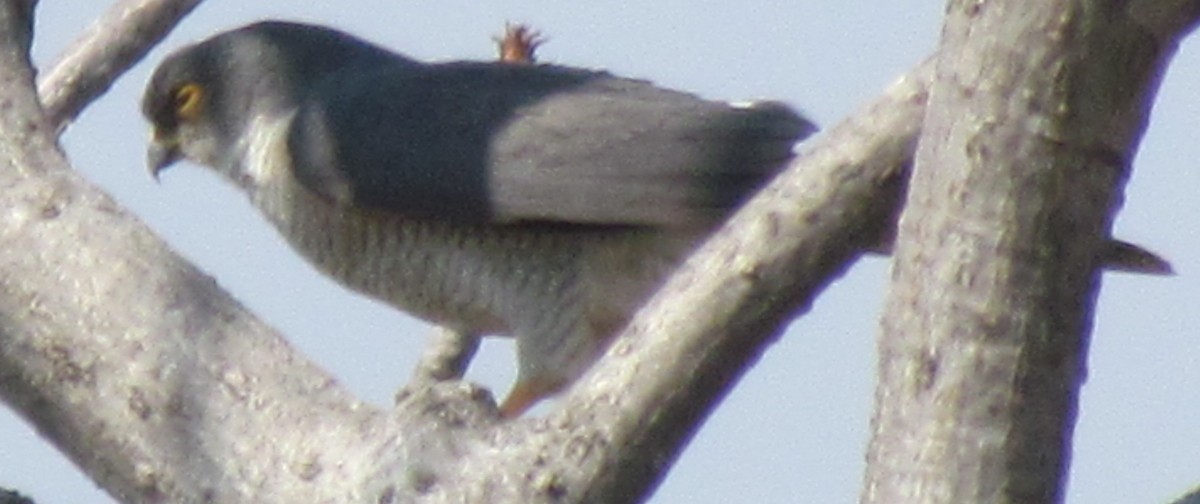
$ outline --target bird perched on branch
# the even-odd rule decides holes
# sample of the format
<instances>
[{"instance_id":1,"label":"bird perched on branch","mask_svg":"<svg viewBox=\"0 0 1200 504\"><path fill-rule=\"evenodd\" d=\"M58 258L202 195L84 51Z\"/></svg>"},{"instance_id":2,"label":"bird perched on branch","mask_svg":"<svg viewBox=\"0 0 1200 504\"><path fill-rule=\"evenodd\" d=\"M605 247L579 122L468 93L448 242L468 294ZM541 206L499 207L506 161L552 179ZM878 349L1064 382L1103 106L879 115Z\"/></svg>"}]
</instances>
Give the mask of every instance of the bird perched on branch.
<instances>
[{"instance_id":1,"label":"bird perched on branch","mask_svg":"<svg viewBox=\"0 0 1200 504\"><path fill-rule=\"evenodd\" d=\"M796 144L816 127L784 105L768 102L737 107L601 72L548 65L470 62L422 63L327 27L267 21L224 33L173 53L157 68L144 95L143 111L155 130L147 159L154 175L182 158L210 167L239 187L300 254L341 284L419 317L466 334L514 335L518 350L518 380L502 407L504 415L516 416L539 399L560 389L583 373L671 270L727 215L788 162Z\"/></svg>"},{"instance_id":2,"label":"bird perched on branch","mask_svg":"<svg viewBox=\"0 0 1200 504\"><path fill-rule=\"evenodd\" d=\"M142 110L155 129L148 162L154 175L182 158L210 167L240 187L294 248L324 272L345 285L423 319L471 334L513 334L518 348L518 381L501 409L510 417L572 381L588 367L669 271L726 215L791 158L794 144L815 129L811 123L777 102L737 107L601 72L555 66L473 62L421 63L346 34L317 26L265 21L224 33L172 54L156 70L145 93Z\"/></svg>"}]
</instances>

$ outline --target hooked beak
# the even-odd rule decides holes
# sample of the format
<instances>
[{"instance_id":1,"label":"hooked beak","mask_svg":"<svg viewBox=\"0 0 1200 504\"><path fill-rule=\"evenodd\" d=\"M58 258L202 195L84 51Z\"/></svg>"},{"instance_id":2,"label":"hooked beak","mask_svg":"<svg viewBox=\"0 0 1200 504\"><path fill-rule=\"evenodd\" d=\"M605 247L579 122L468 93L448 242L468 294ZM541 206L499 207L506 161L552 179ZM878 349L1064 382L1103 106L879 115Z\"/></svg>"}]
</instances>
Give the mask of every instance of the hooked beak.
<instances>
[{"instance_id":1,"label":"hooked beak","mask_svg":"<svg viewBox=\"0 0 1200 504\"><path fill-rule=\"evenodd\" d=\"M150 173L156 182L158 182L160 172L166 169L183 157L176 138L163 135L160 131L156 130L153 135L147 149L147 165Z\"/></svg>"}]
</instances>

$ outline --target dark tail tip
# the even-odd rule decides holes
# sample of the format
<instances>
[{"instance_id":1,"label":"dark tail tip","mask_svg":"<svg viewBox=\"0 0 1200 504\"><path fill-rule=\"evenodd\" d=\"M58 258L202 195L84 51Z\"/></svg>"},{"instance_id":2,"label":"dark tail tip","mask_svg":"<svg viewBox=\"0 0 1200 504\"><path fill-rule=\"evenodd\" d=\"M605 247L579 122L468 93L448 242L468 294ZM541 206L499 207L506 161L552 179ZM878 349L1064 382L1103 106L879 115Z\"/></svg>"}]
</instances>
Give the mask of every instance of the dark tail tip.
<instances>
[{"instance_id":1,"label":"dark tail tip","mask_svg":"<svg viewBox=\"0 0 1200 504\"><path fill-rule=\"evenodd\" d=\"M1169 262L1156 254L1137 245L1114 239L1107 242L1102 252L1102 265L1109 270L1155 275L1175 275L1174 270Z\"/></svg>"}]
</instances>

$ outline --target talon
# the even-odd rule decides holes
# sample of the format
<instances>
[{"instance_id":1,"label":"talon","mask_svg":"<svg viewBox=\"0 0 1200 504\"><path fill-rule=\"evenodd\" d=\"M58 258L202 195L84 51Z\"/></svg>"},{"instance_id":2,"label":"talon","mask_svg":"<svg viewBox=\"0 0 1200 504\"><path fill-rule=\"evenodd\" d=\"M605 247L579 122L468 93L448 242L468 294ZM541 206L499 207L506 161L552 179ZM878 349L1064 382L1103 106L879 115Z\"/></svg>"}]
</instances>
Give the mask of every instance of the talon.
<instances>
[{"instance_id":1,"label":"talon","mask_svg":"<svg viewBox=\"0 0 1200 504\"><path fill-rule=\"evenodd\" d=\"M561 387L561 383L556 380L533 379L518 381L513 387L506 398L499 407L501 418L512 419L520 416L541 400L558 391Z\"/></svg>"}]
</instances>

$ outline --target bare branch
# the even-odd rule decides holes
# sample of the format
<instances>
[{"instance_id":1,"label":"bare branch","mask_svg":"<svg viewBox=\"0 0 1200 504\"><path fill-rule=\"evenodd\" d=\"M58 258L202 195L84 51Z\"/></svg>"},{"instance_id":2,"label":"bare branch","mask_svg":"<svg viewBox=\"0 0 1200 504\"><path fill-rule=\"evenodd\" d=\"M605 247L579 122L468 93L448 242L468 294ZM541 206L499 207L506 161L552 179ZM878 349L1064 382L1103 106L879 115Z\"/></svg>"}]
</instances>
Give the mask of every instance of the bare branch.
<instances>
[{"instance_id":1,"label":"bare branch","mask_svg":"<svg viewBox=\"0 0 1200 504\"><path fill-rule=\"evenodd\" d=\"M1195 29L1197 24L1200 20L1200 2L1193 0L1134 0L1127 3L1125 10L1134 22L1148 30L1158 41L1170 44L1175 44L1185 36Z\"/></svg>"},{"instance_id":2,"label":"bare branch","mask_svg":"<svg viewBox=\"0 0 1200 504\"><path fill-rule=\"evenodd\" d=\"M0 121L0 208L0 319L0 397L35 426L105 489L125 502L253 502L265 494L286 502L342 500L346 485L369 473L370 446L387 440L369 435L380 430L382 415L359 402L223 293L213 281L180 259L138 221L70 170L38 106L21 27L28 24L17 0L1 0L0 9Z\"/></svg>"},{"instance_id":3,"label":"bare branch","mask_svg":"<svg viewBox=\"0 0 1200 504\"><path fill-rule=\"evenodd\" d=\"M40 79L38 91L50 122L60 132L89 104L109 89L113 82L148 53L184 17L199 4L201 0L122 0L114 5L88 29Z\"/></svg>"},{"instance_id":4,"label":"bare branch","mask_svg":"<svg viewBox=\"0 0 1200 504\"><path fill-rule=\"evenodd\" d=\"M878 100L816 141L805 155L747 205L710 242L703 247L634 320L628 337L622 337L589 382L590 388L572 395L550 422L569 420L581 410L615 446L635 447L630 453L645 454L634 459L615 452L588 467L602 483L591 488L583 501L612 502L643 494L658 484L654 469L675 458L710 410L767 347L796 313L807 309L820 291L884 234L906 183L905 163L922 114L929 68L927 64L895 84Z\"/></svg>"},{"instance_id":5,"label":"bare branch","mask_svg":"<svg viewBox=\"0 0 1200 504\"><path fill-rule=\"evenodd\" d=\"M38 0L19 0L4 6L6 19L3 20L4 25L10 29L5 38L4 43L20 49L16 55L23 55L27 58L32 44L34 32L34 18L33 14Z\"/></svg>"},{"instance_id":6,"label":"bare branch","mask_svg":"<svg viewBox=\"0 0 1200 504\"><path fill-rule=\"evenodd\" d=\"M35 146L34 152L29 153L39 158L49 155L52 163L62 163L62 155L53 147L54 142L43 135L45 124L42 110L32 90L34 74L29 55L33 34L33 19L36 0L0 0L0 48L4 49L0 55L0 126L0 141L9 143L28 144ZM25 152L19 150L5 151L5 161L23 164ZM18 171L28 167L20 166L9 175L19 175ZM37 158L32 164L43 164Z\"/></svg>"},{"instance_id":7,"label":"bare branch","mask_svg":"<svg viewBox=\"0 0 1200 504\"><path fill-rule=\"evenodd\" d=\"M905 211L901 221L895 264L880 342L880 372L864 502L1060 502L1087 345L1100 272L1097 250L1104 249L1117 203L1161 77L1180 33L1159 41L1120 5L1101 1L991 2L951 2Z\"/></svg>"}]
</instances>

